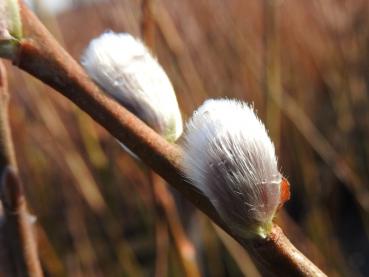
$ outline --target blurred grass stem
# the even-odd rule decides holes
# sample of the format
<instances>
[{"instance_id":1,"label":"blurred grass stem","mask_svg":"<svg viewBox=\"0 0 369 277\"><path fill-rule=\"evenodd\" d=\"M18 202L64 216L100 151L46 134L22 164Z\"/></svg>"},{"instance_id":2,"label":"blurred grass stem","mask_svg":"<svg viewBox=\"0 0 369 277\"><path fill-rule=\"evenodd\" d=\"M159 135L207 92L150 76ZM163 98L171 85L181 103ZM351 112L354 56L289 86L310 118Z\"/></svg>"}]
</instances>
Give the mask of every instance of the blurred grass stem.
<instances>
[{"instance_id":1,"label":"blurred grass stem","mask_svg":"<svg viewBox=\"0 0 369 277\"><path fill-rule=\"evenodd\" d=\"M154 14L155 4L156 0L142 0L142 5L141 3L142 11L141 31L143 38L143 39L148 47L153 50L154 48L153 49L155 42L155 19Z\"/></svg>"},{"instance_id":2,"label":"blurred grass stem","mask_svg":"<svg viewBox=\"0 0 369 277\"><path fill-rule=\"evenodd\" d=\"M183 268L186 276L197 277L201 276L200 272L197 265L196 260L195 249L191 242L188 239L186 235L179 216L173 197L168 190L164 181L159 175L152 171L151 174L151 181L153 186L155 198L156 198L160 207L163 211L166 220L171 234Z\"/></svg>"},{"instance_id":3,"label":"blurred grass stem","mask_svg":"<svg viewBox=\"0 0 369 277\"><path fill-rule=\"evenodd\" d=\"M151 170L149 174L152 185L154 197L158 214L164 216L166 222L162 222L161 219L158 219L158 225L161 223L168 227L174 241L175 247L179 257L182 266L186 276L193 277L201 276L197 263L195 249L191 242L187 237L181 222L173 196L166 186L165 182L161 177ZM155 22L155 0L142 0L142 15L141 32L146 45L155 53L155 31L156 27ZM159 250L160 245L164 246L158 239L157 241L157 249ZM162 231L164 226L157 226L157 231ZM157 233L157 237L159 240L159 237Z\"/></svg>"}]
</instances>

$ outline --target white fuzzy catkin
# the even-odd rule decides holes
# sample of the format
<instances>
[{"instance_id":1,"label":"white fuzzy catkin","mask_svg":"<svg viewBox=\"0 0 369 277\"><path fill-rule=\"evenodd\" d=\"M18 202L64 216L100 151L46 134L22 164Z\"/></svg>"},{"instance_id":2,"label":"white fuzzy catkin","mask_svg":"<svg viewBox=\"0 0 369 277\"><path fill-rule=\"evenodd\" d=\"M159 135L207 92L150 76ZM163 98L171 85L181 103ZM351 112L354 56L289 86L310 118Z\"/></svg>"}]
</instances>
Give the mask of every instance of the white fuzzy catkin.
<instances>
[{"instance_id":1,"label":"white fuzzy catkin","mask_svg":"<svg viewBox=\"0 0 369 277\"><path fill-rule=\"evenodd\" d=\"M181 134L183 129L181 116L174 90L168 77L163 69L140 40L136 39L127 33L122 33L106 32L97 38L91 41L89 45L85 51L81 60L82 64L91 78L106 92L137 116L152 128L169 141L175 141Z\"/></svg>"},{"instance_id":2,"label":"white fuzzy catkin","mask_svg":"<svg viewBox=\"0 0 369 277\"><path fill-rule=\"evenodd\" d=\"M272 220L280 202L280 185L282 177L278 170L274 147L263 124L255 114L252 107L240 101L224 99L217 100L207 100L194 114L187 125L184 135L184 150L183 169L186 175L209 199L225 222L233 230L240 236L247 238L257 235L264 237L268 234L272 225Z\"/></svg>"}]
</instances>

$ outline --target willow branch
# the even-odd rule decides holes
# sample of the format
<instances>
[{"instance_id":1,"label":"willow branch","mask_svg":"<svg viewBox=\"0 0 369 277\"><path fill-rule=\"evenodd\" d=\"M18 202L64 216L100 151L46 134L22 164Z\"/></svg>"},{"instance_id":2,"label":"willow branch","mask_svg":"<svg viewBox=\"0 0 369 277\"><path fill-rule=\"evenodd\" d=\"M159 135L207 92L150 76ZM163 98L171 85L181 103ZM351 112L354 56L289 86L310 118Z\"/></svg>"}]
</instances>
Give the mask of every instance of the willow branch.
<instances>
[{"instance_id":1,"label":"willow branch","mask_svg":"<svg viewBox=\"0 0 369 277\"><path fill-rule=\"evenodd\" d=\"M275 226L270 236L266 239L259 239L246 242L234 235L221 219L207 198L197 190L193 184L186 180L181 172L181 149L177 146L170 144L131 113L112 100L107 98L89 78L78 64L55 40L38 20L25 6L21 4L21 14L24 30L25 38L20 41L17 57L13 60L14 64L52 87L69 99L88 114L120 141L130 148L137 156L175 188L216 223L245 247L253 252L254 256L262 270L268 268L269 272L282 276L326 276L322 272L291 244L279 227Z\"/></svg>"}]
</instances>

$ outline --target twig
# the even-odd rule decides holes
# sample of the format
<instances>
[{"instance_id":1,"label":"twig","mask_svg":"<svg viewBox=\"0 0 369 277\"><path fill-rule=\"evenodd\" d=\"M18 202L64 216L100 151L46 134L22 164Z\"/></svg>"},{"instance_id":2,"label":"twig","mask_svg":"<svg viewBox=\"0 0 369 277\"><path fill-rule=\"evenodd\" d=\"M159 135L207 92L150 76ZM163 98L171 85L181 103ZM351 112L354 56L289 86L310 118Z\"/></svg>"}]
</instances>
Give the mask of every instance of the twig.
<instances>
[{"instance_id":1,"label":"twig","mask_svg":"<svg viewBox=\"0 0 369 277\"><path fill-rule=\"evenodd\" d=\"M248 249L253 249L254 256L262 270L266 267L272 272L281 276L326 276L291 244L278 226L274 226L273 230L267 239L258 239L251 241L245 241L234 235L224 223L206 197L199 192L192 184L183 178L181 171L181 148L170 144L148 127L141 121L117 103L107 98L87 76L82 69L55 40L26 6L21 3L21 15L24 28L25 39L20 41L17 57L13 62L19 67L54 88L86 112L96 121L103 126L115 137L127 146L150 167L178 190L190 201L239 242Z\"/></svg>"},{"instance_id":2,"label":"twig","mask_svg":"<svg viewBox=\"0 0 369 277\"><path fill-rule=\"evenodd\" d=\"M254 256L258 256L262 259L255 259L259 270L263 273L263 276L275 276L273 275L282 276L326 276L318 267L309 260L297 249L294 246L285 235L280 227L276 225L274 225L271 233L269 234L267 239L254 240L250 242L243 242L244 246L248 248ZM242 244L242 242L238 241Z\"/></svg>"},{"instance_id":3,"label":"twig","mask_svg":"<svg viewBox=\"0 0 369 277\"><path fill-rule=\"evenodd\" d=\"M30 223L30 217L27 209L26 200L23 192L23 188L19 178L14 170L9 167L2 173L1 192L3 201L5 218L5 227L7 239L11 246L11 253L13 257L13 263L15 276L43 276L42 271L37 253L37 247L35 239L34 232Z\"/></svg>"},{"instance_id":4,"label":"twig","mask_svg":"<svg viewBox=\"0 0 369 277\"><path fill-rule=\"evenodd\" d=\"M14 168L17 168L13 144L11 137L10 126L9 128L8 111L9 95L8 90L8 86L6 72L4 64L0 60L0 173L4 171L5 167L10 165Z\"/></svg>"},{"instance_id":5,"label":"twig","mask_svg":"<svg viewBox=\"0 0 369 277\"><path fill-rule=\"evenodd\" d=\"M8 106L9 98L6 73L4 65L0 61L0 173L1 177L0 190L0 198L3 203L4 213L4 223L5 237L7 241L13 268L14 276L43 276L37 250L35 238L30 220L22 185L17 175L17 167L12 139L11 136L8 118Z\"/></svg>"}]
</instances>

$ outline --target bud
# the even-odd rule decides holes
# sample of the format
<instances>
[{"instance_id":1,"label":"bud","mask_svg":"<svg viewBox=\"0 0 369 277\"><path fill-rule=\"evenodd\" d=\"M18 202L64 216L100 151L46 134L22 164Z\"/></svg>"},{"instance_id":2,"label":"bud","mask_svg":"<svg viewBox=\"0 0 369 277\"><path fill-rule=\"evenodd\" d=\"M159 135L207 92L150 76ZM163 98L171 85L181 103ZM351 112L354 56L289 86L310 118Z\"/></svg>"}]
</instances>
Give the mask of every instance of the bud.
<instances>
[{"instance_id":1,"label":"bud","mask_svg":"<svg viewBox=\"0 0 369 277\"><path fill-rule=\"evenodd\" d=\"M165 72L141 41L126 33L119 33L107 32L90 42L82 57L82 63L88 74L103 90L169 141L173 142L182 134L182 120L175 93L171 83Z\"/></svg>"},{"instance_id":2,"label":"bud","mask_svg":"<svg viewBox=\"0 0 369 277\"><path fill-rule=\"evenodd\" d=\"M22 36L22 27L19 9L19 5L17 0L1 0L0 5L0 57L8 58L12 59L14 57L17 45Z\"/></svg>"},{"instance_id":3,"label":"bud","mask_svg":"<svg viewBox=\"0 0 369 277\"><path fill-rule=\"evenodd\" d=\"M285 193L287 183L278 170L274 147L263 124L255 114L253 108L242 102L234 100L221 99L219 100L208 100L196 111L187 125L184 137L184 150L183 169L186 175L209 199L229 228L239 236L245 238L251 238L257 235L264 238L270 232L275 214L282 202L289 198L289 192Z\"/></svg>"}]
</instances>

